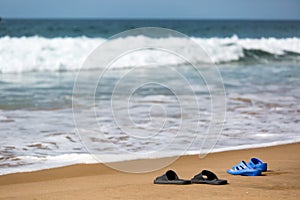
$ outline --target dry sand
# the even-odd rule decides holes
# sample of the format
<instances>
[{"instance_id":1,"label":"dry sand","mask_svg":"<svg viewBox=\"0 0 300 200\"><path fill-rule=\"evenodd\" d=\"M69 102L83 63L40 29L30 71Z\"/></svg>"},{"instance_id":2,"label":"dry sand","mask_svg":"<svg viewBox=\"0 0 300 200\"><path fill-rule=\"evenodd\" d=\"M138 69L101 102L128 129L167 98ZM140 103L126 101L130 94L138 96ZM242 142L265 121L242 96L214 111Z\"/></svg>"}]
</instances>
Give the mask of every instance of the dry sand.
<instances>
[{"instance_id":1,"label":"dry sand","mask_svg":"<svg viewBox=\"0 0 300 200\"><path fill-rule=\"evenodd\" d=\"M80 165L76 165L28 173L20 173L0 176L0 199L72 199L147 199L234 199L300 199L300 143L272 147L233 151L210 154L203 159L199 159L198 156L184 156L171 165L163 169L154 172L141 174L132 174L119 172L111 169L102 164ZM154 178L164 173L168 169L172 169L176 171L180 178L190 178L203 169L207 169L216 173L218 177L229 181L228 185L219 186L209 185L186 185L182 186L172 185L153 185ZM258 177L248 177L228 175L225 170L243 160L247 161L254 156L260 158L268 163L269 171ZM128 162L124 164L134 164L134 162Z\"/></svg>"}]
</instances>

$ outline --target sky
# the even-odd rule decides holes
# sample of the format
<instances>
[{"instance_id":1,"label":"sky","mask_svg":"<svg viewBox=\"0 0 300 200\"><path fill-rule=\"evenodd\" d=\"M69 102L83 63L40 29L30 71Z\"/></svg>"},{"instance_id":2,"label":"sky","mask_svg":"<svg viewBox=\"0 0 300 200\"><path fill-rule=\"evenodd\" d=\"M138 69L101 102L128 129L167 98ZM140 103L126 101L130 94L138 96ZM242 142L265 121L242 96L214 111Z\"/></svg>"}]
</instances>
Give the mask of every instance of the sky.
<instances>
[{"instance_id":1,"label":"sky","mask_svg":"<svg viewBox=\"0 0 300 200\"><path fill-rule=\"evenodd\" d=\"M133 18L146 19L261 19L300 20L300 0L0 0L0 17L5 18L109 18L128 19Z\"/></svg>"}]
</instances>

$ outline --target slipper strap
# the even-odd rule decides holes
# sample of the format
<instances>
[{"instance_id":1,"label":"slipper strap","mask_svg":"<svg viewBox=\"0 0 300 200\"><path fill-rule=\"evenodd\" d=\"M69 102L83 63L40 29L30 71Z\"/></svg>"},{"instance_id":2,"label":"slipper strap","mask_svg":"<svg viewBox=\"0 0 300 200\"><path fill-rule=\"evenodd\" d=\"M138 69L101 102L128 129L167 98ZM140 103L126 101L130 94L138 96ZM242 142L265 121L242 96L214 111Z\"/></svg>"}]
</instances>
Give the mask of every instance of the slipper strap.
<instances>
[{"instance_id":1,"label":"slipper strap","mask_svg":"<svg viewBox=\"0 0 300 200\"><path fill-rule=\"evenodd\" d=\"M166 173L161 176L157 177L156 180L169 181L175 180L179 180L179 178L176 173L172 170L168 170Z\"/></svg>"},{"instance_id":2,"label":"slipper strap","mask_svg":"<svg viewBox=\"0 0 300 200\"><path fill-rule=\"evenodd\" d=\"M166 176L168 180L179 180L179 178L175 171L171 170L169 170L165 173L165 177Z\"/></svg>"},{"instance_id":3,"label":"slipper strap","mask_svg":"<svg viewBox=\"0 0 300 200\"><path fill-rule=\"evenodd\" d=\"M202 172L195 176L194 177L193 179L200 180L204 180L202 181L209 180L218 180L218 177L212 172L207 170L203 170ZM205 175L207 178L204 178Z\"/></svg>"},{"instance_id":4,"label":"slipper strap","mask_svg":"<svg viewBox=\"0 0 300 200\"><path fill-rule=\"evenodd\" d=\"M240 163L232 167L232 170L236 171L248 169L251 169L246 163L245 161L241 161Z\"/></svg>"}]
</instances>

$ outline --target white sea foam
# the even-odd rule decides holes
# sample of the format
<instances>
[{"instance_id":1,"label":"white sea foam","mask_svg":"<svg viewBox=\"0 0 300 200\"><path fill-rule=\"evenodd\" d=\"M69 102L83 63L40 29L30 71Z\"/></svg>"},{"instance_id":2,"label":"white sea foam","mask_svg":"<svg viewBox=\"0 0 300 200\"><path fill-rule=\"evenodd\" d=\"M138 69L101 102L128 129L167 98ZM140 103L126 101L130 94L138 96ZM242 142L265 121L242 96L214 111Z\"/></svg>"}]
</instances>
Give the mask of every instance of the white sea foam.
<instances>
[{"instance_id":1,"label":"white sea foam","mask_svg":"<svg viewBox=\"0 0 300 200\"><path fill-rule=\"evenodd\" d=\"M37 36L31 37L6 37L0 38L0 73L16 73L34 71L67 71L78 70L89 54L99 45L107 40L103 38L72 37L60 38L45 38ZM274 38L267 38L253 39L247 38L243 39L236 36L225 38L191 38L205 50L212 61L218 63L224 62L237 61L245 57L244 50L258 50L275 55L283 55L287 52L291 52L300 54L300 38L284 38L280 39ZM139 51L133 54L126 55L122 62L118 67L143 66L151 64L158 57L161 52L157 51ZM175 44L181 38L148 38L144 36L134 36L136 37L119 38L116 42L117 45L127 45L133 42L138 43L142 46L144 45L165 42L171 44ZM169 56L160 56L158 61L160 65L171 64L179 64L183 60L174 58L173 54ZM207 62L203 56L197 55L193 55L194 61ZM182 49L193 53L193 49L187 49L183 45ZM108 54L113 52L113 49L107 49Z\"/></svg>"}]
</instances>

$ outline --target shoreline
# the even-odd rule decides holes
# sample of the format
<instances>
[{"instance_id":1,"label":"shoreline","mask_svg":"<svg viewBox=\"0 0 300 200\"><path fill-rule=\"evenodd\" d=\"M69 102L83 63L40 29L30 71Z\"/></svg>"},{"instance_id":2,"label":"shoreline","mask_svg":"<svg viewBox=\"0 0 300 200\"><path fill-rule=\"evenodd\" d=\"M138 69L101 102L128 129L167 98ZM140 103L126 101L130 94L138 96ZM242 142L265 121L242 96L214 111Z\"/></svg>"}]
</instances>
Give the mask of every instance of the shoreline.
<instances>
[{"instance_id":1,"label":"shoreline","mask_svg":"<svg viewBox=\"0 0 300 200\"><path fill-rule=\"evenodd\" d=\"M198 155L190 155L181 157L169 166L153 172L138 174L133 174L121 172L111 169L103 164L80 164L31 172L27 172L4 175L0 176L0 199L97 199L142 199L165 199L169 198L178 199L198 198L207 199L215 198L224 199L298 199L300 192L300 154L298 153L300 148L300 143L290 144L259 148L253 149L229 151L209 154L203 159L199 159ZM189 179L204 169L212 171L221 179L227 179L230 184L222 186L202 185L188 185L184 186L164 185L154 185L153 180L158 176L162 175L167 169L172 169L177 172L179 177ZM252 157L257 157L268 163L269 171L258 177L251 177L235 176L227 174L225 170L243 160L247 161ZM134 165L134 161L124 161L123 164ZM157 162L161 159L155 159Z\"/></svg>"},{"instance_id":2,"label":"shoreline","mask_svg":"<svg viewBox=\"0 0 300 200\"><path fill-rule=\"evenodd\" d=\"M133 162L141 160L150 160L165 159L177 157L190 156L200 156L200 153L195 151L189 151L184 155L180 156L176 155L169 155L165 154L164 156L160 157L150 158L124 159L124 160L108 162L109 163L98 162L92 155L87 153L81 154L76 154L81 156L81 159L86 159L82 162L73 161L67 161L69 162L64 164L58 165L56 166L52 164L52 166L48 167L40 168L36 167L36 166L31 168L34 170L27 170L26 168L30 167L30 165L26 166L25 164L25 170L16 171L5 173L1 173L1 168L0 171L0 177L6 175L22 173L38 172L38 171L55 169L58 168L71 166L78 165L83 165L100 164L107 165L105 164L116 163L129 162L133 161ZM235 147L227 148L222 148L216 149L216 150L209 153L204 152L203 154L206 156L210 154L211 154L234 151L245 150L258 149L262 148L278 146L285 145L300 143L300 141L294 140L290 140L286 141L278 141L269 143L265 143L258 145L255 146L251 145L243 145ZM74 154L69 154L72 155Z\"/></svg>"}]
</instances>

